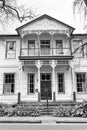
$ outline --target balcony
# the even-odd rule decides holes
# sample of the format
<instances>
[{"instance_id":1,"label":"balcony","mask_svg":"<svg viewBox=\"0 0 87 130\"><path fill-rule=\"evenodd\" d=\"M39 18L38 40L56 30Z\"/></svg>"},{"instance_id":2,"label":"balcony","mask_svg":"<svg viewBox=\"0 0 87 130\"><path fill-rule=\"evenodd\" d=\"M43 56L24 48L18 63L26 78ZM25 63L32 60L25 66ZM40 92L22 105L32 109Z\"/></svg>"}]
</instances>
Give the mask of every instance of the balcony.
<instances>
[{"instance_id":1,"label":"balcony","mask_svg":"<svg viewBox=\"0 0 87 130\"><path fill-rule=\"evenodd\" d=\"M24 60L22 59L26 60L30 59L31 60L41 59L39 60L44 59L56 59L61 58L59 59L64 58L64 59L68 58L72 59L74 57L72 57L70 48L65 48L61 49L55 48L32 48L30 49L26 48L22 48L21 51L19 58L20 60Z\"/></svg>"}]
</instances>

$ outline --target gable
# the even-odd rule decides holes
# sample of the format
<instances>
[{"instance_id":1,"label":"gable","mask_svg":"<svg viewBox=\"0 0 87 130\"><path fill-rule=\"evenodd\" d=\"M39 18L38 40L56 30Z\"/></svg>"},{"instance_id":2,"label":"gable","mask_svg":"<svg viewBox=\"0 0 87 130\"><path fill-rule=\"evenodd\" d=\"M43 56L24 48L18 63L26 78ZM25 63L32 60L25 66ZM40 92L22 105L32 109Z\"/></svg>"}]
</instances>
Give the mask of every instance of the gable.
<instances>
[{"instance_id":1,"label":"gable","mask_svg":"<svg viewBox=\"0 0 87 130\"><path fill-rule=\"evenodd\" d=\"M58 21L58 20L51 17L47 15L44 15L40 17L22 26L18 28L17 29L18 33L19 32L23 31L21 32L29 30L28 31L34 30L32 31L37 30L67 30L65 31L70 30L71 30L71 33L74 29L74 28L60 21Z\"/></svg>"},{"instance_id":2,"label":"gable","mask_svg":"<svg viewBox=\"0 0 87 130\"><path fill-rule=\"evenodd\" d=\"M32 30L52 30L50 29L55 30L63 30L61 29L67 30L68 28L62 24L57 22L53 20L50 20L46 18L43 19L38 21L26 26L26 27L23 28L23 30L27 30L25 29Z\"/></svg>"}]
</instances>

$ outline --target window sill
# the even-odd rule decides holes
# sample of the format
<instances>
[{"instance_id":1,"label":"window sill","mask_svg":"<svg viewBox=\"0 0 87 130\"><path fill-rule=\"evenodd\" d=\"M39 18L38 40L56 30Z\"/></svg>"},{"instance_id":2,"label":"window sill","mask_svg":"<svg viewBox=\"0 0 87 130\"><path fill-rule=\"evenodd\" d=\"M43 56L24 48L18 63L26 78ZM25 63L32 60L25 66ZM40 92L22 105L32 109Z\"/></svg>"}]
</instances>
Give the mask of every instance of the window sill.
<instances>
[{"instance_id":1,"label":"window sill","mask_svg":"<svg viewBox=\"0 0 87 130\"><path fill-rule=\"evenodd\" d=\"M26 95L31 96L35 95L35 93L34 93L30 93Z\"/></svg>"},{"instance_id":2,"label":"window sill","mask_svg":"<svg viewBox=\"0 0 87 130\"><path fill-rule=\"evenodd\" d=\"M16 60L18 58L5 58L5 60Z\"/></svg>"},{"instance_id":3,"label":"window sill","mask_svg":"<svg viewBox=\"0 0 87 130\"><path fill-rule=\"evenodd\" d=\"M3 94L3 96L15 96L17 94Z\"/></svg>"},{"instance_id":4,"label":"window sill","mask_svg":"<svg viewBox=\"0 0 87 130\"><path fill-rule=\"evenodd\" d=\"M58 93L58 95L64 95L65 93L66 92L62 92Z\"/></svg>"},{"instance_id":5,"label":"window sill","mask_svg":"<svg viewBox=\"0 0 87 130\"><path fill-rule=\"evenodd\" d=\"M77 94L87 94L87 92L77 92Z\"/></svg>"}]
</instances>

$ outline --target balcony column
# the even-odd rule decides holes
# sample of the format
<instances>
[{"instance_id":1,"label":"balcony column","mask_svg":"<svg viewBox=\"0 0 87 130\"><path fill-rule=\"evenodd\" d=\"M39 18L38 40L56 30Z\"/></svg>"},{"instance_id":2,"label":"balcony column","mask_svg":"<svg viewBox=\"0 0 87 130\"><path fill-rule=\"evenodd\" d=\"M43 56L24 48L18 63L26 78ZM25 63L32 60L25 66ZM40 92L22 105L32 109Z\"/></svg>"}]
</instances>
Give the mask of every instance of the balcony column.
<instances>
[{"instance_id":1,"label":"balcony column","mask_svg":"<svg viewBox=\"0 0 87 130\"><path fill-rule=\"evenodd\" d=\"M41 98L40 94L41 96L40 89L40 60L38 60L38 79L37 77L38 85L38 101L39 103Z\"/></svg>"},{"instance_id":2,"label":"balcony column","mask_svg":"<svg viewBox=\"0 0 87 130\"><path fill-rule=\"evenodd\" d=\"M73 65L71 65L71 75L72 85L72 89L73 101L76 102L76 86L75 83L76 85L75 81L75 77Z\"/></svg>"},{"instance_id":3,"label":"balcony column","mask_svg":"<svg viewBox=\"0 0 87 130\"><path fill-rule=\"evenodd\" d=\"M72 46L71 41L71 37L68 37L69 42L70 46L70 54L72 57Z\"/></svg>"},{"instance_id":4,"label":"balcony column","mask_svg":"<svg viewBox=\"0 0 87 130\"><path fill-rule=\"evenodd\" d=\"M22 53L22 45L23 37L21 37L20 44L20 57Z\"/></svg>"},{"instance_id":5,"label":"balcony column","mask_svg":"<svg viewBox=\"0 0 87 130\"><path fill-rule=\"evenodd\" d=\"M37 34L38 36L38 56L40 56L40 34L39 30Z\"/></svg>"},{"instance_id":6,"label":"balcony column","mask_svg":"<svg viewBox=\"0 0 87 130\"><path fill-rule=\"evenodd\" d=\"M53 68L52 77L52 85L53 97L53 102L57 101L56 100L55 93L56 95L56 89L55 85L56 87L55 83L56 85L55 78L55 60L53 60L52 63L52 70Z\"/></svg>"},{"instance_id":7,"label":"balcony column","mask_svg":"<svg viewBox=\"0 0 87 130\"><path fill-rule=\"evenodd\" d=\"M53 57L53 47L54 49L53 42L53 30L51 33L51 54Z\"/></svg>"},{"instance_id":8,"label":"balcony column","mask_svg":"<svg viewBox=\"0 0 87 130\"><path fill-rule=\"evenodd\" d=\"M17 99L18 105L20 103L21 99L21 92L22 80L22 66L20 61L19 70L19 84L18 97L18 101Z\"/></svg>"}]
</instances>

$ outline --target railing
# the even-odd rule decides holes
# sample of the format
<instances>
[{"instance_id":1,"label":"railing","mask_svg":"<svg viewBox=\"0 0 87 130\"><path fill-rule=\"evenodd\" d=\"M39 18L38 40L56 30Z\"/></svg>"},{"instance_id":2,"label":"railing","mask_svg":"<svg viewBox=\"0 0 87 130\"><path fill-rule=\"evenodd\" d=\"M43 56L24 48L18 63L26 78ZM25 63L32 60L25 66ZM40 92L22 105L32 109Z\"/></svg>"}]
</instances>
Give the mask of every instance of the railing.
<instances>
[{"instance_id":1,"label":"railing","mask_svg":"<svg viewBox=\"0 0 87 130\"><path fill-rule=\"evenodd\" d=\"M32 48L30 49L26 48L22 48L21 51L21 56L70 56L71 54L71 52L70 48L65 48L61 49L55 48Z\"/></svg>"}]
</instances>

